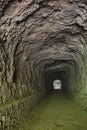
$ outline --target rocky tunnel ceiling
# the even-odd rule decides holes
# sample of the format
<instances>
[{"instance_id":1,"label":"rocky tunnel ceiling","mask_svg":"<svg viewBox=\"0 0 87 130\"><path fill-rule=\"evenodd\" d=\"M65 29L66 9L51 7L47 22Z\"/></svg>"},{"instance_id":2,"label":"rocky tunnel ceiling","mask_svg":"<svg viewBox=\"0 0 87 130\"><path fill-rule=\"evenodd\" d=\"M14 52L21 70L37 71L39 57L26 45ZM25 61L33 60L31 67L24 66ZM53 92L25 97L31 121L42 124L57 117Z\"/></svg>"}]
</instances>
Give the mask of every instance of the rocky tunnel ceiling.
<instances>
[{"instance_id":1,"label":"rocky tunnel ceiling","mask_svg":"<svg viewBox=\"0 0 87 130\"><path fill-rule=\"evenodd\" d=\"M4 94L7 91L8 99L10 96L17 97L22 96L28 93L32 93L36 91L40 91L43 87L44 90L45 78L46 76L57 72L63 72L69 80L68 83L73 83L78 81L82 78L81 75L84 68L86 73L86 65L87 49L87 0L1 0L0 5L0 48L0 86L5 86ZM75 92L79 88L76 84ZM2 100L7 100L6 98ZM79 72L80 78L78 75ZM73 89L72 87L69 89ZM3 88L2 93L3 95Z\"/></svg>"}]
</instances>

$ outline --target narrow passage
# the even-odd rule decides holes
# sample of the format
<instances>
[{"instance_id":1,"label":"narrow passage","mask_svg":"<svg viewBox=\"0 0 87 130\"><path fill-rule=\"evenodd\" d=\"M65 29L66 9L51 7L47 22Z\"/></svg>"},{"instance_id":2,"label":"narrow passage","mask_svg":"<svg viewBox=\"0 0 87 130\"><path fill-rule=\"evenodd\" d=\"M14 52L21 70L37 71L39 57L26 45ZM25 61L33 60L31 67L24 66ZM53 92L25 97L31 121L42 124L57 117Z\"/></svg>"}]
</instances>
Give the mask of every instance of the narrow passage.
<instances>
[{"instance_id":1,"label":"narrow passage","mask_svg":"<svg viewBox=\"0 0 87 130\"><path fill-rule=\"evenodd\" d=\"M23 121L19 127L19 129L17 130L87 130L87 113L80 108L80 106L71 100L65 95L60 93L52 93L45 98L33 109L31 118L30 120L30 116L26 115L28 116L24 118Z\"/></svg>"}]
</instances>

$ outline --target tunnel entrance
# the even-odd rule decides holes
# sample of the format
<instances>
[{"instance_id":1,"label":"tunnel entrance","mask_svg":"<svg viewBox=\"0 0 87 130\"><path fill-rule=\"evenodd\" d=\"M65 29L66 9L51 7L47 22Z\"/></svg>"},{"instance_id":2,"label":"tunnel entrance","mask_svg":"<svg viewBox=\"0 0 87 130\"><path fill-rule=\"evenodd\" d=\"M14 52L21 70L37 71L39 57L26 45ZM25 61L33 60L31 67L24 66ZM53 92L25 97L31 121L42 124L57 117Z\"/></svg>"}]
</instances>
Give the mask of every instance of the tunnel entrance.
<instances>
[{"instance_id":1,"label":"tunnel entrance","mask_svg":"<svg viewBox=\"0 0 87 130\"><path fill-rule=\"evenodd\" d=\"M61 90L62 88L62 84L61 80L57 79L53 81L53 89L56 90Z\"/></svg>"}]
</instances>

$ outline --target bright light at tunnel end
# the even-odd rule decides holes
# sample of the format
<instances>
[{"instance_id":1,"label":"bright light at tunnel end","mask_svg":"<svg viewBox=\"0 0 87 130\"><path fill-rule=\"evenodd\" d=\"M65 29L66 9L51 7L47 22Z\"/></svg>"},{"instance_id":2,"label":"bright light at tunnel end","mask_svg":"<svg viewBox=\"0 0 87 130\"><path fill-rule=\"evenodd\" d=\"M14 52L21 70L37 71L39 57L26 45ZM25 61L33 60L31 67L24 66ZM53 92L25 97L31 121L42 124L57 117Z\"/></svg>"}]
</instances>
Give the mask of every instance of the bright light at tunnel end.
<instances>
[{"instance_id":1,"label":"bright light at tunnel end","mask_svg":"<svg viewBox=\"0 0 87 130\"><path fill-rule=\"evenodd\" d=\"M62 84L61 80L56 79L56 80L53 81L53 86L54 90L61 90L62 88Z\"/></svg>"}]
</instances>

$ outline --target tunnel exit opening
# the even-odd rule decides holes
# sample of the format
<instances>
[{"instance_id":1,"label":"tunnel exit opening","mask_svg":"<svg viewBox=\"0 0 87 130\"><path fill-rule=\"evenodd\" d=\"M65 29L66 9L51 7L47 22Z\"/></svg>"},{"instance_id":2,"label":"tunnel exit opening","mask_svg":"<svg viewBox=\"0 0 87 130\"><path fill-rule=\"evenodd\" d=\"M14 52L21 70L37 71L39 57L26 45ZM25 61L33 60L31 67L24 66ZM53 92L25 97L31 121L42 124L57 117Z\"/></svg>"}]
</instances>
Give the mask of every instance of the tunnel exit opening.
<instances>
[{"instance_id":1,"label":"tunnel exit opening","mask_svg":"<svg viewBox=\"0 0 87 130\"><path fill-rule=\"evenodd\" d=\"M61 80L57 79L53 81L53 89L56 90L61 90L62 88L62 84Z\"/></svg>"}]
</instances>

